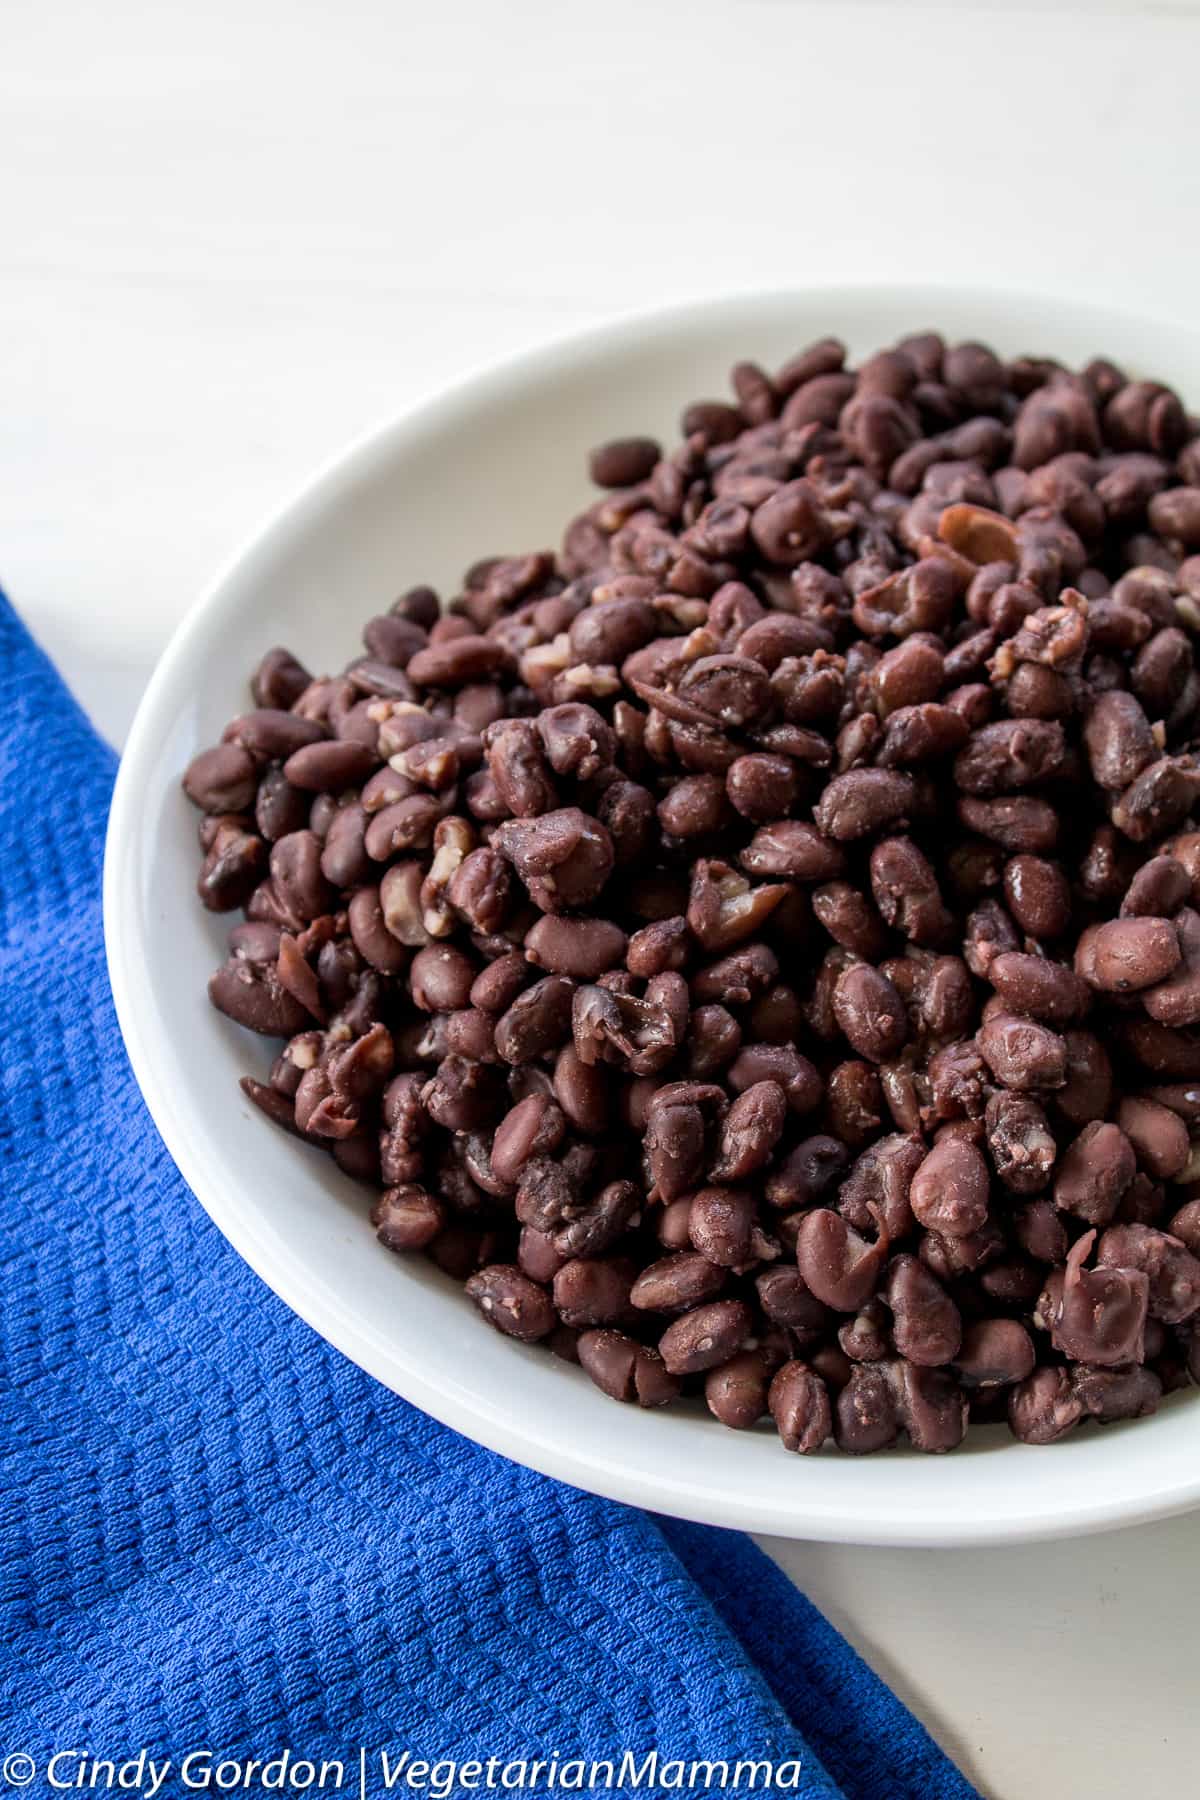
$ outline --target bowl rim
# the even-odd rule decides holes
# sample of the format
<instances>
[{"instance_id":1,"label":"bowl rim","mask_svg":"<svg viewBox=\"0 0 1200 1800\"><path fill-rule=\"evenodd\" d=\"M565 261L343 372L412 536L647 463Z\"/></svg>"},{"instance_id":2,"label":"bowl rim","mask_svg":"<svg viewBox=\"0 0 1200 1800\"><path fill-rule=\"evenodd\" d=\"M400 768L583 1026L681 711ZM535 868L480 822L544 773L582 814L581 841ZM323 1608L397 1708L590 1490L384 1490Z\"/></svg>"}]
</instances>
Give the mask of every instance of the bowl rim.
<instances>
[{"instance_id":1,"label":"bowl rim","mask_svg":"<svg viewBox=\"0 0 1200 1800\"><path fill-rule=\"evenodd\" d=\"M266 561L313 510L330 507L436 423L441 426L498 400L526 378L544 379L577 363L652 342L655 336L793 302L799 307L826 306L834 323L840 308L878 301L917 320L937 317L938 303L987 316L1010 304L1024 313L1065 309L1076 322L1093 321L1101 344L1106 330L1183 333L1200 336L1178 317L1094 304L1065 293L1040 293L1020 287L878 281L792 285L731 291L628 311L484 363L376 423L329 456L252 531L187 609L158 660L135 713L118 769L106 832L103 880L103 917L107 960L116 1013L133 1072L156 1128L191 1191L235 1250L285 1304L338 1350L385 1386L475 1442L552 1478L619 1501L702 1522L792 1538L909 1547L994 1545L1081 1535L1172 1516L1200 1504L1200 1454L1193 1474L1147 1486L1144 1496L1110 1495L1100 1487L1075 1498L1069 1507L1031 1505L1019 1513L979 1513L951 1521L855 1505L849 1518L827 1505L814 1513L798 1483L794 1508L783 1509L739 1492L697 1494L689 1481L623 1467L531 1419L518 1434L484 1407L447 1367L415 1357L343 1304L315 1292L303 1257L266 1244L250 1215L210 1177L202 1131L160 1073L153 1051L149 988L135 930L137 866L132 854L144 774L171 717L172 699L196 639L223 607L236 613L233 591L260 558Z\"/></svg>"}]
</instances>

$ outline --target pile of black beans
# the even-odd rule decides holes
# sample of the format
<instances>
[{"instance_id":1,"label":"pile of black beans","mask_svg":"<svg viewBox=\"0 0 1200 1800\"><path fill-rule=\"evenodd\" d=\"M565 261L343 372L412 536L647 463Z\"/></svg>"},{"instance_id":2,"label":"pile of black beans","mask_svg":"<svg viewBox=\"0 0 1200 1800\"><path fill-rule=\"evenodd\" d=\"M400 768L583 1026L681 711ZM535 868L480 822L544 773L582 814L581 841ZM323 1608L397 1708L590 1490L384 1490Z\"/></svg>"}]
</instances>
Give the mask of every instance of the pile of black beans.
<instances>
[{"instance_id":1,"label":"pile of black beans","mask_svg":"<svg viewBox=\"0 0 1200 1800\"><path fill-rule=\"evenodd\" d=\"M261 1111L377 1192L370 1217L385 1247L431 1256L499 1331L578 1363L607 1395L649 1407L700 1392L718 1421L742 1429L769 1415L788 1450L952 1449L969 1421L1006 1419L1019 1440L1049 1444L1079 1424L1152 1414L1164 1393L1200 1375L1200 870L1200 671L1200 427L1169 388L1097 359L1080 371L922 332L851 367L840 341L818 341L774 373L746 361L732 369L733 399L689 405L676 448L637 436L598 447L589 464L602 496L567 527L562 548L477 562L447 605L419 586L365 626L364 651L338 675L313 677L287 650L269 650L252 679L253 706L189 767L183 786L202 814L199 897L210 910L243 912L208 991L240 1026L286 1041L266 1081L242 1082Z\"/></svg>"}]
</instances>

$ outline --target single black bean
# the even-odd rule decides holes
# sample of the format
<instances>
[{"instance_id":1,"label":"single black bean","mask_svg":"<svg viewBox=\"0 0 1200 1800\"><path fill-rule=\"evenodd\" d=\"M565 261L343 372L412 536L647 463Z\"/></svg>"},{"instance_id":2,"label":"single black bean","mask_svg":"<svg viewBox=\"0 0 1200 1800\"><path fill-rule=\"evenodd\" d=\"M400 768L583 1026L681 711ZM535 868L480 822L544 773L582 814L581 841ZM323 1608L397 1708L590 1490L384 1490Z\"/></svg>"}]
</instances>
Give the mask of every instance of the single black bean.
<instances>
[{"instance_id":1,"label":"single black bean","mask_svg":"<svg viewBox=\"0 0 1200 1800\"><path fill-rule=\"evenodd\" d=\"M545 1290L534 1283L516 1266L496 1264L479 1270L468 1279L465 1285L466 1292L487 1320L501 1333L528 1342L547 1336L557 1323L553 1305Z\"/></svg>"},{"instance_id":2,"label":"single black bean","mask_svg":"<svg viewBox=\"0 0 1200 1800\"><path fill-rule=\"evenodd\" d=\"M743 1302L735 1300L719 1300L695 1307L674 1321L659 1340L659 1351L668 1372L680 1376L707 1370L726 1362L745 1342L752 1328L753 1316L749 1307Z\"/></svg>"}]
</instances>

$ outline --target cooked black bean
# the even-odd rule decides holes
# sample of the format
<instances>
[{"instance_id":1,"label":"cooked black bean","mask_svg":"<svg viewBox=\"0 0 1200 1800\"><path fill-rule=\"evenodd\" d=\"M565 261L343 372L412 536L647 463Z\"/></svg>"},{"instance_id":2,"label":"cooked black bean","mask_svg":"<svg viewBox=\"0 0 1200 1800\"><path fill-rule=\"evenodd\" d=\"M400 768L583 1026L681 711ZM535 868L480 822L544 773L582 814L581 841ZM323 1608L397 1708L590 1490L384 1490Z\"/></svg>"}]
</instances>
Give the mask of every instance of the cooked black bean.
<instances>
[{"instance_id":1,"label":"cooked black bean","mask_svg":"<svg viewBox=\"0 0 1200 1800\"><path fill-rule=\"evenodd\" d=\"M783 1089L772 1079L755 1083L743 1091L733 1103L721 1127L717 1158L710 1166L710 1178L717 1183L739 1182L760 1168L769 1160L786 1124L788 1107Z\"/></svg>"},{"instance_id":2,"label":"cooked black bean","mask_svg":"<svg viewBox=\"0 0 1200 1800\"><path fill-rule=\"evenodd\" d=\"M763 1251L765 1240L757 1222L757 1208L754 1194L746 1189L713 1186L700 1189L687 1204L687 1234L692 1247L709 1261L720 1267L736 1269L754 1264Z\"/></svg>"},{"instance_id":3,"label":"cooked black bean","mask_svg":"<svg viewBox=\"0 0 1200 1800\"><path fill-rule=\"evenodd\" d=\"M253 806L258 783L257 766L251 753L238 743L222 743L199 754L188 767L183 779L184 790L191 801L205 813L230 814L245 812Z\"/></svg>"},{"instance_id":4,"label":"cooked black bean","mask_svg":"<svg viewBox=\"0 0 1200 1800\"><path fill-rule=\"evenodd\" d=\"M613 1330L598 1329L583 1332L577 1343L578 1360L593 1382L612 1398L646 1407L668 1404L679 1393L679 1379L668 1371L657 1351Z\"/></svg>"},{"instance_id":5,"label":"cooked black bean","mask_svg":"<svg viewBox=\"0 0 1200 1800\"><path fill-rule=\"evenodd\" d=\"M381 1195L372 1209L371 1220L379 1240L386 1247L400 1254L426 1248L446 1225L446 1210L442 1202L418 1184L405 1184L388 1189Z\"/></svg>"},{"instance_id":6,"label":"cooked black bean","mask_svg":"<svg viewBox=\"0 0 1200 1800\"><path fill-rule=\"evenodd\" d=\"M607 488L629 488L647 479L661 455L660 447L655 440L645 437L629 437L610 441L592 451L588 465L591 478L596 485Z\"/></svg>"},{"instance_id":7,"label":"cooked black bean","mask_svg":"<svg viewBox=\"0 0 1200 1800\"><path fill-rule=\"evenodd\" d=\"M1067 1073L1066 1045L1060 1036L1039 1023L1005 1012L997 1012L988 1017L977 1034L977 1044L996 1080L1006 1087L1021 1091L1059 1088L1065 1084Z\"/></svg>"},{"instance_id":8,"label":"cooked black bean","mask_svg":"<svg viewBox=\"0 0 1200 1800\"><path fill-rule=\"evenodd\" d=\"M1004 895L1009 912L1018 925L1031 937L1041 940L1058 937L1066 930L1071 918L1071 897L1065 874L1059 866L1040 857L1022 854L1014 857L1005 865L1003 876Z\"/></svg>"},{"instance_id":9,"label":"cooked black bean","mask_svg":"<svg viewBox=\"0 0 1200 1800\"><path fill-rule=\"evenodd\" d=\"M749 872L756 875L785 876L804 882L824 882L838 877L845 868L845 854L838 845L811 825L799 820L785 819L760 827L741 854L740 861Z\"/></svg>"},{"instance_id":10,"label":"cooked black bean","mask_svg":"<svg viewBox=\"0 0 1200 1800\"><path fill-rule=\"evenodd\" d=\"M1117 1110L1118 1125L1132 1145L1138 1161L1157 1180L1171 1180L1179 1175L1188 1160L1190 1145L1187 1125L1175 1111L1143 1096L1126 1096L1120 1100Z\"/></svg>"},{"instance_id":11,"label":"cooked black bean","mask_svg":"<svg viewBox=\"0 0 1200 1800\"><path fill-rule=\"evenodd\" d=\"M295 711L264 707L240 716L226 727L221 741L241 746L260 762L280 761L304 746L326 738L328 734L324 725Z\"/></svg>"},{"instance_id":12,"label":"cooked black bean","mask_svg":"<svg viewBox=\"0 0 1200 1800\"><path fill-rule=\"evenodd\" d=\"M975 1320L964 1328L960 1347L952 1360L953 1373L964 1386L973 1389L987 1389L1012 1385L1027 1380L1036 1365L1036 1349L1031 1335L1019 1321L1000 1317Z\"/></svg>"},{"instance_id":13,"label":"cooked black bean","mask_svg":"<svg viewBox=\"0 0 1200 1800\"><path fill-rule=\"evenodd\" d=\"M749 1429L768 1411L768 1391L771 1384L770 1368L767 1359L759 1349L738 1352L726 1362L708 1371L704 1386L705 1399L709 1409L720 1422L732 1429Z\"/></svg>"},{"instance_id":14,"label":"cooked black bean","mask_svg":"<svg viewBox=\"0 0 1200 1800\"><path fill-rule=\"evenodd\" d=\"M1151 917L1117 919L1094 927L1086 935L1086 953L1081 941L1076 960L1076 970L1093 987L1106 991L1125 993L1151 987L1166 979L1181 961L1181 952L1175 927L1166 919Z\"/></svg>"},{"instance_id":15,"label":"cooked black bean","mask_svg":"<svg viewBox=\"0 0 1200 1800\"><path fill-rule=\"evenodd\" d=\"M986 1162L975 1144L962 1137L948 1136L942 1138L929 1152L913 1175L908 1199L914 1215L927 1230L958 1237L980 1230L988 1215L989 1176Z\"/></svg>"},{"instance_id":16,"label":"cooked black bean","mask_svg":"<svg viewBox=\"0 0 1200 1800\"><path fill-rule=\"evenodd\" d=\"M221 912L252 904L267 861L267 847L262 838L247 829L239 815L208 815L204 823L211 828L196 886L201 903L211 911Z\"/></svg>"},{"instance_id":17,"label":"cooked black bean","mask_svg":"<svg viewBox=\"0 0 1200 1800\"><path fill-rule=\"evenodd\" d=\"M573 1329L621 1323L629 1313L629 1291L632 1283L633 1265L623 1259L572 1258L561 1265L552 1279L552 1295L555 1309L561 1322Z\"/></svg>"},{"instance_id":18,"label":"cooked black bean","mask_svg":"<svg viewBox=\"0 0 1200 1800\"><path fill-rule=\"evenodd\" d=\"M728 1083L736 1094L741 1094L756 1083L770 1081L780 1087L790 1109L799 1114L810 1112L820 1103L822 1088L821 1076L815 1066L790 1044L760 1044L748 1046L735 1057L728 1069ZM696 1017L693 1013L692 1029L695 1030Z\"/></svg>"},{"instance_id":19,"label":"cooked black bean","mask_svg":"<svg viewBox=\"0 0 1200 1800\"><path fill-rule=\"evenodd\" d=\"M1096 786L1120 792L1128 786L1157 755L1157 744L1138 699L1121 687L1100 694L1088 713L1083 732L1083 742Z\"/></svg>"},{"instance_id":20,"label":"cooked black bean","mask_svg":"<svg viewBox=\"0 0 1200 1800\"><path fill-rule=\"evenodd\" d=\"M967 1397L952 1374L942 1367L924 1367L898 1358L886 1367L892 1385L898 1418L914 1449L927 1454L942 1454L958 1446L966 1431L969 1410Z\"/></svg>"},{"instance_id":21,"label":"cooked black bean","mask_svg":"<svg viewBox=\"0 0 1200 1800\"><path fill-rule=\"evenodd\" d=\"M696 1186L703 1172L705 1153L705 1123L700 1107L680 1102L679 1104L652 1105L645 1128L644 1141L645 1154L657 1196L668 1203Z\"/></svg>"},{"instance_id":22,"label":"cooked black bean","mask_svg":"<svg viewBox=\"0 0 1200 1800\"><path fill-rule=\"evenodd\" d=\"M362 959L381 975L386 977L399 975L409 964L410 954L404 945L389 929L382 906L380 888L366 885L356 890L347 907L347 924L354 947Z\"/></svg>"},{"instance_id":23,"label":"cooked black bean","mask_svg":"<svg viewBox=\"0 0 1200 1800\"><path fill-rule=\"evenodd\" d=\"M915 944L926 947L944 944L953 933L953 919L943 902L937 878L928 859L916 844L906 837L887 838L875 846L870 856L870 879L876 903L884 922Z\"/></svg>"},{"instance_id":24,"label":"cooked black bean","mask_svg":"<svg viewBox=\"0 0 1200 1800\"><path fill-rule=\"evenodd\" d=\"M1008 1402L1008 1419L1013 1435L1023 1442L1042 1445L1055 1442L1067 1434L1086 1414L1086 1409L1076 1390L1072 1370L1067 1367L1050 1365L1038 1367L1014 1387Z\"/></svg>"},{"instance_id":25,"label":"cooked black bean","mask_svg":"<svg viewBox=\"0 0 1200 1800\"><path fill-rule=\"evenodd\" d=\"M552 1155L565 1133L565 1119L561 1109L550 1095L535 1091L522 1099L505 1116L496 1129L491 1148L491 1168L501 1182L515 1184L525 1164L532 1158Z\"/></svg>"},{"instance_id":26,"label":"cooked black bean","mask_svg":"<svg viewBox=\"0 0 1200 1800\"><path fill-rule=\"evenodd\" d=\"M559 915L543 915L525 936L526 953L531 960L552 973L590 980L619 965L625 954L626 938L620 927L607 920L595 918L570 918Z\"/></svg>"},{"instance_id":27,"label":"cooked black bean","mask_svg":"<svg viewBox=\"0 0 1200 1800\"><path fill-rule=\"evenodd\" d=\"M962 1338L962 1322L957 1308L936 1278L918 1259L910 1255L896 1255L889 1265L883 1297L892 1315L892 1335L896 1348L908 1362L923 1367L939 1366L951 1361L958 1353Z\"/></svg>"},{"instance_id":28,"label":"cooked black bean","mask_svg":"<svg viewBox=\"0 0 1200 1800\"><path fill-rule=\"evenodd\" d=\"M840 843L874 835L905 817L912 806L914 795L912 778L904 774L881 769L856 769L835 777L828 783L814 812L814 820L822 833Z\"/></svg>"},{"instance_id":29,"label":"cooked black bean","mask_svg":"<svg viewBox=\"0 0 1200 1800\"><path fill-rule=\"evenodd\" d=\"M287 649L276 646L265 653L251 679L250 686L256 705L266 709L288 710L298 702L312 681L309 673Z\"/></svg>"},{"instance_id":30,"label":"cooked black bean","mask_svg":"<svg viewBox=\"0 0 1200 1800\"><path fill-rule=\"evenodd\" d=\"M1099 1267L1089 1270L1083 1267L1095 1244L1096 1232L1091 1229L1073 1245L1057 1282L1040 1305L1055 1348L1074 1361L1107 1367L1144 1360L1143 1334L1148 1310L1149 1286L1147 1275L1137 1268Z\"/></svg>"},{"instance_id":31,"label":"cooked black bean","mask_svg":"<svg viewBox=\"0 0 1200 1800\"><path fill-rule=\"evenodd\" d=\"M311 1022L307 1009L282 985L275 967L232 958L212 975L207 987L211 1003L241 1026L264 1035L290 1038Z\"/></svg>"},{"instance_id":32,"label":"cooked black bean","mask_svg":"<svg viewBox=\"0 0 1200 1800\"><path fill-rule=\"evenodd\" d=\"M547 1336L557 1323L553 1302L544 1289L533 1282L516 1266L496 1264L482 1269L470 1276L465 1285L467 1293L488 1321L504 1334L528 1342Z\"/></svg>"},{"instance_id":33,"label":"cooked black bean","mask_svg":"<svg viewBox=\"0 0 1200 1800\"><path fill-rule=\"evenodd\" d=\"M904 1004L893 983L878 970L867 964L854 963L840 975L834 988L832 1000L834 1016L841 1031L854 1049L871 1062L885 1062L895 1056L908 1037L908 1021Z\"/></svg>"},{"instance_id":34,"label":"cooked black bean","mask_svg":"<svg viewBox=\"0 0 1200 1800\"><path fill-rule=\"evenodd\" d=\"M250 681L254 705L185 771L184 792L201 812L199 898L211 911L245 910L210 989L213 1003L246 1028L286 1040L267 1081L242 1084L256 1107L379 1193L372 1220L386 1248L426 1251L507 1334L542 1341L624 1402L664 1405L688 1382L733 1429L770 1417L787 1449L954 1448L970 1411L1045 1443L1081 1424L1152 1413L1164 1389L1200 1375L1200 959L1200 678L1192 640L1200 577L1200 443L1174 393L1098 359L1080 373L920 332L848 369L842 344L824 339L774 374L745 359L731 371L732 398L688 407L681 449L629 435L599 446L589 464L603 497L569 527L563 550L477 561L445 615L433 590L414 587L362 629L366 655L315 679L284 649L269 650Z\"/></svg>"},{"instance_id":35,"label":"cooked black bean","mask_svg":"<svg viewBox=\"0 0 1200 1800\"><path fill-rule=\"evenodd\" d=\"M976 730L954 761L954 781L964 793L985 798L1019 792L1057 774L1065 757L1065 740L1062 726L1056 722L1029 719L998 721Z\"/></svg>"},{"instance_id":36,"label":"cooked black bean","mask_svg":"<svg viewBox=\"0 0 1200 1800\"><path fill-rule=\"evenodd\" d=\"M330 741L309 744L293 752L283 765L284 775L293 786L306 791L321 792L337 792L346 788L359 786L379 765L379 756L368 745L349 739L338 739Z\"/></svg>"},{"instance_id":37,"label":"cooked black bean","mask_svg":"<svg viewBox=\"0 0 1200 1800\"><path fill-rule=\"evenodd\" d=\"M669 1373L680 1376L710 1369L727 1361L745 1342L753 1328L753 1315L747 1303L736 1300L719 1300L698 1306L683 1314L668 1327L659 1341L659 1352Z\"/></svg>"},{"instance_id":38,"label":"cooked black bean","mask_svg":"<svg viewBox=\"0 0 1200 1800\"><path fill-rule=\"evenodd\" d=\"M1045 1111L1039 1103L1027 1095L1001 1090L989 1097L985 1113L985 1125L988 1148L998 1179L1012 1192L1022 1194L1037 1193L1047 1185L1059 1150Z\"/></svg>"},{"instance_id":39,"label":"cooked black bean","mask_svg":"<svg viewBox=\"0 0 1200 1800\"><path fill-rule=\"evenodd\" d=\"M644 1269L633 1284L631 1295L632 1305L646 1311L672 1313L685 1311L715 1297L725 1287L726 1270L699 1253L681 1251L653 1263Z\"/></svg>"},{"instance_id":40,"label":"cooked black bean","mask_svg":"<svg viewBox=\"0 0 1200 1800\"><path fill-rule=\"evenodd\" d=\"M885 1448L894 1443L899 1433L900 1421L894 1389L885 1366L869 1363L854 1364L845 1384L838 1393L834 1411L834 1436L839 1449L850 1454L865 1454Z\"/></svg>"},{"instance_id":41,"label":"cooked black bean","mask_svg":"<svg viewBox=\"0 0 1200 1800\"><path fill-rule=\"evenodd\" d=\"M596 1256L613 1246L627 1231L639 1222L643 1196L633 1182L617 1181L608 1184L571 1218L560 1224L554 1235L555 1249L564 1256Z\"/></svg>"},{"instance_id":42,"label":"cooked black bean","mask_svg":"<svg viewBox=\"0 0 1200 1800\"><path fill-rule=\"evenodd\" d=\"M1142 1270L1149 1282L1148 1308L1150 1317L1171 1325L1190 1319L1200 1308L1200 1261L1174 1236L1141 1223L1111 1225L1101 1236L1096 1259L1099 1266Z\"/></svg>"},{"instance_id":43,"label":"cooked black bean","mask_svg":"<svg viewBox=\"0 0 1200 1800\"><path fill-rule=\"evenodd\" d=\"M311 830L293 832L275 842L271 849L270 868L272 881L282 901L301 922L308 922L331 910L335 892L321 870L322 844Z\"/></svg>"},{"instance_id":44,"label":"cooked black bean","mask_svg":"<svg viewBox=\"0 0 1200 1800\"><path fill-rule=\"evenodd\" d=\"M1053 1095L1054 1108L1076 1127L1102 1117L1109 1107L1113 1088L1113 1070L1108 1054L1100 1040L1092 1032L1069 1030L1062 1035L1066 1058L1066 1081Z\"/></svg>"},{"instance_id":45,"label":"cooked black bean","mask_svg":"<svg viewBox=\"0 0 1200 1800\"><path fill-rule=\"evenodd\" d=\"M777 1370L770 1383L768 1405L785 1449L806 1454L819 1450L833 1430L832 1410L826 1385L815 1371L800 1361L790 1361Z\"/></svg>"},{"instance_id":46,"label":"cooked black bean","mask_svg":"<svg viewBox=\"0 0 1200 1800\"><path fill-rule=\"evenodd\" d=\"M886 1236L870 1244L836 1212L819 1208L805 1214L800 1221L797 1238L797 1265L806 1287L819 1300L839 1312L856 1312L877 1289L886 1262L888 1246Z\"/></svg>"},{"instance_id":47,"label":"cooked black bean","mask_svg":"<svg viewBox=\"0 0 1200 1800\"><path fill-rule=\"evenodd\" d=\"M518 1065L528 1063L557 1048L569 1035L573 990L571 982L559 976L548 976L520 992L499 1019L496 1028L496 1049L505 1062Z\"/></svg>"},{"instance_id":48,"label":"cooked black bean","mask_svg":"<svg viewBox=\"0 0 1200 1800\"><path fill-rule=\"evenodd\" d=\"M764 1190L768 1203L781 1210L811 1205L838 1179L849 1160L847 1148L841 1141L824 1134L817 1134L798 1143L767 1177Z\"/></svg>"}]
</instances>

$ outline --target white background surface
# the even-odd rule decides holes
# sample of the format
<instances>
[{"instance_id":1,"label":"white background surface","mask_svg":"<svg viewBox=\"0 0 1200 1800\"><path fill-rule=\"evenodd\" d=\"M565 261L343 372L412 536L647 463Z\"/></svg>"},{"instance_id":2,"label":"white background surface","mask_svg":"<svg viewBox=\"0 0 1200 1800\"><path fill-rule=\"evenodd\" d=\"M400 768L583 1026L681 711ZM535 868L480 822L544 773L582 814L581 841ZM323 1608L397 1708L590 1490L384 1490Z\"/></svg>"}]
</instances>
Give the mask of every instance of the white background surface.
<instances>
[{"instance_id":1,"label":"white background surface","mask_svg":"<svg viewBox=\"0 0 1200 1800\"><path fill-rule=\"evenodd\" d=\"M803 0L614 0L584 8L564 0L412 5L399 0L216 0L188 10L164 0L0 0L0 578L104 730L119 740L156 654L185 607L270 508L344 441L470 367L569 327L636 306L724 289L839 279L944 279L1059 290L1187 316L1200 292L1200 6L1181 0L1152 5L803 4ZM1002 1800L1123 1800L1191 1791L1200 1745L1194 1690L1200 1517L1070 1544L990 1552L896 1552L770 1544L783 1564L919 1713L985 1792Z\"/></svg>"}]
</instances>

